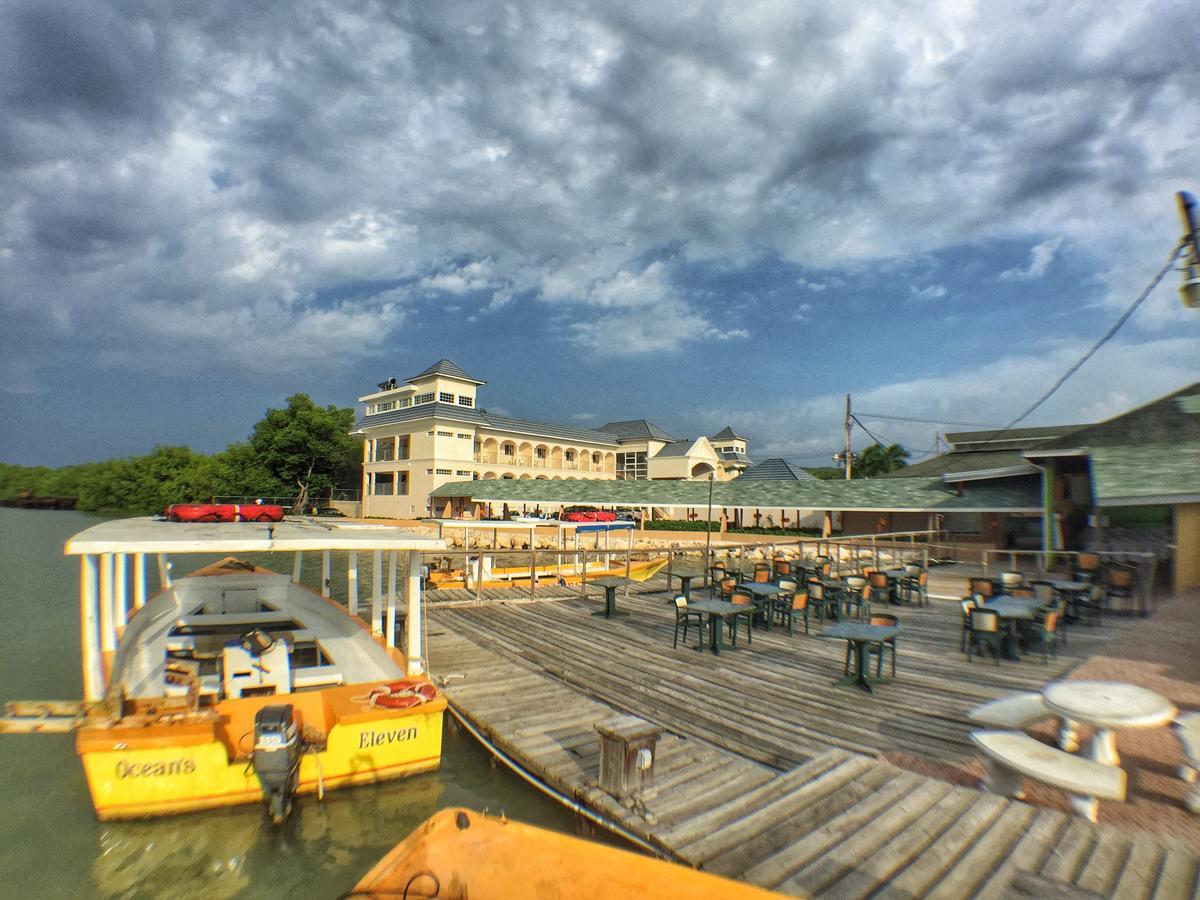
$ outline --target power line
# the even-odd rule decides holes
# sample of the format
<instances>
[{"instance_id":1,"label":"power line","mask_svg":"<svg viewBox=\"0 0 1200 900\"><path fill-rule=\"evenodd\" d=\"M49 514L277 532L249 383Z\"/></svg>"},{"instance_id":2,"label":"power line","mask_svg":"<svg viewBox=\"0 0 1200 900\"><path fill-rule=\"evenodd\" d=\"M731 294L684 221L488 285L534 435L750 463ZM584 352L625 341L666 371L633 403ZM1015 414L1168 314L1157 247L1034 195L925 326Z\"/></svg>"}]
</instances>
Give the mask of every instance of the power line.
<instances>
[{"instance_id":1,"label":"power line","mask_svg":"<svg viewBox=\"0 0 1200 900\"><path fill-rule=\"evenodd\" d=\"M859 412L854 415L864 417L909 422L929 424L944 424L961 426L966 427L993 427L997 428L1002 427L997 423L975 423L940 419L939 420L898 416L881 414L863 413Z\"/></svg>"},{"instance_id":2,"label":"power line","mask_svg":"<svg viewBox=\"0 0 1200 900\"><path fill-rule=\"evenodd\" d=\"M1163 266L1131 305L1093 346L1055 382L1053 386L1022 414L1007 424L1001 432L1009 430L1032 413L1048 399L1106 343L1111 339L1146 299L1174 264L1181 250L1190 240L1186 235L1175 246Z\"/></svg>"}]
</instances>

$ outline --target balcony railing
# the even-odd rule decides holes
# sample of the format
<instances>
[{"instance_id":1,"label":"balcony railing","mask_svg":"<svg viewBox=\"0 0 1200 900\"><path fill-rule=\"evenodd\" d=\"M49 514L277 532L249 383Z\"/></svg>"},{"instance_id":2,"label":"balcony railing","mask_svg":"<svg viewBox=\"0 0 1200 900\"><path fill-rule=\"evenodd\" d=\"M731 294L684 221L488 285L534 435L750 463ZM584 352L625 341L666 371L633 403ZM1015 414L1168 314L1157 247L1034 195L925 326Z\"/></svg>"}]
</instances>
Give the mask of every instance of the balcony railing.
<instances>
[{"instance_id":1,"label":"balcony railing","mask_svg":"<svg viewBox=\"0 0 1200 900\"><path fill-rule=\"evenodd\" d=\"M587 464L580 460L564 460L556 462L549 458L532 457L517 455L508 455L479 451L474 454L473 458L476 463L524 467L545 468L572 471L578 471L604 473L615 473L615 469L606 469L603 465Z\"/></svg>"}]
</instances>

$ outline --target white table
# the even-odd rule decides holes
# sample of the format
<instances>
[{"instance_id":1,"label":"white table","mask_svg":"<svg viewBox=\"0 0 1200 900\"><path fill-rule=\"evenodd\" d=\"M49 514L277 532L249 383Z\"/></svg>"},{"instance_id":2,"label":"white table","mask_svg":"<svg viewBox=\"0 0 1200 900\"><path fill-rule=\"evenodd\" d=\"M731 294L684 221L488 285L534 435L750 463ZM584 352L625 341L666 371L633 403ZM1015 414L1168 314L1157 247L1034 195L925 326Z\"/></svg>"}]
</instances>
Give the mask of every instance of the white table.
<instances>
[{"instance_id":1,"label":"white table","mask_svg":"<svg viewBox=\"0 0 1200 900\"><path fill-rule=\"evenodd\" d=\"M1064 681L1047 685L1042 691L1043 700L1050 710L1062 716L1064 721L1060 736L1060 745L1065 750L1077 750L1076 723L1088 724L1095 728L1089 756L1095 761L1114 766L1120 763L1113 732L1117 729L1148 728L1166 726L1176 717L1177 709L1169 700L1150 690L1132 685L1116 682L1086 681Z\"/></svg>"}]
</instances>

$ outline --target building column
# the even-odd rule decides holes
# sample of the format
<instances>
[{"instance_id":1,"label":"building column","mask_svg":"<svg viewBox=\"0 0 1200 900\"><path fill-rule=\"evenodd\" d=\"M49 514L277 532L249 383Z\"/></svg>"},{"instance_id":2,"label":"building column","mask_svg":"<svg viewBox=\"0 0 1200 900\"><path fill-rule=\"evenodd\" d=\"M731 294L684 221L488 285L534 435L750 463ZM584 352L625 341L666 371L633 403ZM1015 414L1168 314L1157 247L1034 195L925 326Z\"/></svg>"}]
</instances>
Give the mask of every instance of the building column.
<instances>
[{"instance_id":1,"label":"building column","mask_svg":"<svg viewBox=\"0 0 1200 900\"><path fill-rule=\"evenodd\" d=\"M1174 564L1174 590L1177 592L1200 587L1200 503L1174 505L1174 536L1176 546Z\"/></svg>"}]
</instances>

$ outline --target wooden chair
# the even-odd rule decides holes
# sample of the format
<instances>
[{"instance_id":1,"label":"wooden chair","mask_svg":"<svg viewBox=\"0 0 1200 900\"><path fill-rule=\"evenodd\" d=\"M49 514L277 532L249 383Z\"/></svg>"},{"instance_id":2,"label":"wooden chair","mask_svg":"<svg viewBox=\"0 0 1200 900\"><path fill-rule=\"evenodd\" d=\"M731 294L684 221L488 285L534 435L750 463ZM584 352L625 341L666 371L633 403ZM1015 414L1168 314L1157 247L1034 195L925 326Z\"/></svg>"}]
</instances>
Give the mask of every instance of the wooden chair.
<instances>
[{"instance_id":1,"label":"wooden chair","mask_svg":"<svg viewBox=\"0 0 1200 900\"><path fill-rule=\"evenodd\" d=\"M753 582L758 583L770 583L772 574L771 564L765 563L755 563L753 575Z\"/></svg>"},{"instance_id":2,"label":"wooden chair","mask_svg":"<svg viewBox=\"0 0 1200 900\"><path fill-rule=\"evenodd\" d=\"M685 645L687 640L687 631L690 623L694 618L698 631L698 646L703 646L704 626L704 613L688 608L687 598L682 595L677 595L674 600L676 611L674 633L673 648L677 648L680 629L682 624Z\"/></svg>"},{"instance_id":3,"label":"wooden chair","mask_svg":"<svg viewBox=\"0 0 1200 900\"><path fill-rule=\"evenodd\" d=\"M749 607L751 611L745 617L747 625L747 641L752 644L752 623L754 603L754 595L750 592L736 587L736 582L733 578L726 581L735 581L728 600L735 605ZM736 646L737 630L737 622L743 617L739 615L728 618L732 643Z\"/></svg>"},{"instance_id":4,"label":"wooden chair","mask_svg":"<svg viewBox=\"0 0 1200 900\"><path fill-rule=\"evenodd\" d=\"M1057 630L1059 615L1057 611L1044 611L1038 615L1035 621L1026 624L1022 631L1022 635L1026 643L1036 649L1040 647L1043 654L1043 665L1048 664L1048 651L1052 651L1057 659L1059 636Z\"/></svg>"},{"instance_id":5,"label":"wooden chair","mask_svg":"<svg viewBox=\"0 0 1200 900\"><path fill-rule=\"evenodd\" d=\"M978 649L981 654L987 649L993 653L997 667L1000 659L1004 634L1001 629L999 616L996 612L979 607L970 610L969 617L969 638L967 646L968 663L972 660L972 651Z\"/></svg>"}]
</instances>

